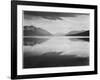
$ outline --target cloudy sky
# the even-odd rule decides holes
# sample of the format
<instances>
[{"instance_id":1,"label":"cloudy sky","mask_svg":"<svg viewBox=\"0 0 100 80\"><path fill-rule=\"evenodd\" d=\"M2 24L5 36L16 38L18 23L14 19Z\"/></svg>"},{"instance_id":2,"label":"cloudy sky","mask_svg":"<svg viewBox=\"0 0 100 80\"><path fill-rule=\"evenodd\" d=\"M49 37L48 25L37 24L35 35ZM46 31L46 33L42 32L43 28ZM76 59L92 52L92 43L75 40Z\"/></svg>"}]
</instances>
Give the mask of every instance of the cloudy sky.
<instances>
[{"instance_id":1,"label":"cloudy sky","mask_svg":"<svg viewBox=\"0 0 100 80\"><path fill-rule=\"evenodd\" d=\"M31 26L29 25L34 25L35 27L39 27L46 30L51 33L53 34L66 33L70 32L71 31L78 31L85 30L89 30L89 21L90 17L89 19L89 14L83 13L61 13L45 12L40 12L28 11L24 11L24 16L23 21L24 19L23 23L24 27L26 25Z\"/></svg>"}]
</instances>

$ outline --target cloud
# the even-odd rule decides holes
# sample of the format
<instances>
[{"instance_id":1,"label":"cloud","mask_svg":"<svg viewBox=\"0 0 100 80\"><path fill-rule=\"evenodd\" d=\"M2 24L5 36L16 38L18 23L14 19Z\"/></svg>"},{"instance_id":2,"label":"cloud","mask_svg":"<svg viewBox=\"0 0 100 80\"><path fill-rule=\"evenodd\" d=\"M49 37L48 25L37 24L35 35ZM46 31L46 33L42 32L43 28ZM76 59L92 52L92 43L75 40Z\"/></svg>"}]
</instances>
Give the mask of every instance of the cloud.
<instances>
[{"instance_id":1,"label":"cloud","mask_svg":"<svg viewBox=\"0 0 100 80\"><path fill-rule=\"evenodd\" d=\"M60 13L56 12L41 12L37 11L39 12L33 11L24 11L24 18L26 19L30 19L34 16L35 17L40 17L51 20L63 20L62 16L63 17L76 17L80 15L88 15L90 14L82 13L64 13L58 12Z\"/></svg>"}]
</instances>

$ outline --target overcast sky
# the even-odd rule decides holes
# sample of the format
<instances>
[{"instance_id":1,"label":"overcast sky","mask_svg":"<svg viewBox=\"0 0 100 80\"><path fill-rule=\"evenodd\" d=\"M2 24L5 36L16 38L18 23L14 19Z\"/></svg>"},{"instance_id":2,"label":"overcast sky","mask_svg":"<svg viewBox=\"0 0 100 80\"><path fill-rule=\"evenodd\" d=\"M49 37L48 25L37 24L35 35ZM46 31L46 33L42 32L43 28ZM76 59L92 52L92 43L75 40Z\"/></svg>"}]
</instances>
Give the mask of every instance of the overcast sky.
<instances>
[{"instance_id":1,"label":"overcast sky","mask_svg":"<svg viewBox=\"0 0 100 80\"><path fill-rule=\"evenodd\" d=\"M40 28L44 29L53 34L63 33L67 33L71 31L75 31L79 30L77 31L85 30L89 30L89 20L90 22L89 18L90 20L89 16L90 18L89 14L81 13L58 13L44 12L38 12L28 11L24 11L24 18L23 25L28 25L28 26L32 25L36 27L40 27Z\"/></svg>"}]
</instances>

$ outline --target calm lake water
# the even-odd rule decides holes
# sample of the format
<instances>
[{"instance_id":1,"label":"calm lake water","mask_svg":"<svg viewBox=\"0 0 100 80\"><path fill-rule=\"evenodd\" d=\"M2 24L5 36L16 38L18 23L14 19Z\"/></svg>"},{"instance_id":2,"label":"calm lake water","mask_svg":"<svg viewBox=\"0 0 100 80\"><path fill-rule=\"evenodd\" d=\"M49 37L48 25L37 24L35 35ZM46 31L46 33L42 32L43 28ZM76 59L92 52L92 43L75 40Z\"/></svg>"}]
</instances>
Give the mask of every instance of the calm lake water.
<instances>
[{"instance_id":1,"label":"calm lake water","mask_svg":"<svg viewBox=\"0 0 100 80\"><path fill-rule=\"evenodd\" d=\"M25 55L29 56L31 55L35 56L33 55L45 55L43 54L50 55L74 55L78 57L89 57L89 38L88 36L84 37L80 36L74 37L76 36L61 37L41 37L43 36L39 37L40 36L36 37L38 36L33 37L29 36L27 38L27 36L22 40L24 40L23 53L24 51Z\"/></svg>"}]
</instances>

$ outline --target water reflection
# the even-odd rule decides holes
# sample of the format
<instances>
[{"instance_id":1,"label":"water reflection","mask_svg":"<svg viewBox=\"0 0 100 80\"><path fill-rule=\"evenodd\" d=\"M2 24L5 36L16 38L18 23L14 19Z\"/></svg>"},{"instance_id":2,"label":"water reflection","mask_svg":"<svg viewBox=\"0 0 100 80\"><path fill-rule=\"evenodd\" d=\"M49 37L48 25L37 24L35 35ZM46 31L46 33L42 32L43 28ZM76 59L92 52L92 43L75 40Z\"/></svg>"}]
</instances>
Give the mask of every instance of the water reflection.
<instances>
[{"instance_id":1,"label":"water reflection","mask_svg":"<svg viewBox=\"0 0 100 80\"><path fill-rule=\"evenodd\" d=\"M48 40L48 38L25 38L24 36L23 43L24 41L24 46L32 46L38 44L40 44Z\"/></svg>"},{"instance_id":2,"label":"water reflection","mask_svg":"<svg viewBox=\"0 0 100 80\"><path fill-rule=\"evenodd\" d=\"M70 38L70 40L75 41L88 41L89 43L89 38Z\"/></svg>"},{"instance_id":3,"label":"water reflection","mask_svg":"<svg viewBox=\"0 0 100 80\"><path fill-rule=\"evenodd\" d=\"M24 51L27 52L31 52L31 54L36 55L40 55L45 54L49 52L61 52L63 53L59 55L71 55L84 56L82 57L90 55L89 54L89 41L88 43L89 38L75 38L61 37L51 37L49 38L24 38L25 46L24 47ZM28 43L28 46L26 46L26 43ZM75 54L78 52L80 54Z\"/></svg>"},{"instance_id":4,"label":"water reflection","mask_svg":"<svg viewBox=\"0 0 100 80\"><path fill-rule=\"evenodd\" d=\"M42 37L35 38L37 37L33 38L34 37L30 38L28 37L27 39L25 36L24 41L24 43L29 43L28 45L24 44L23 48L24 56L24 63L23 67L26 68L35 68L48 67L52 67L69 66L78 66L89 65L89 38L83 38L67 37L47 37L49 38L45 37L44 38Z\"/></svg>"}]
</instances>

